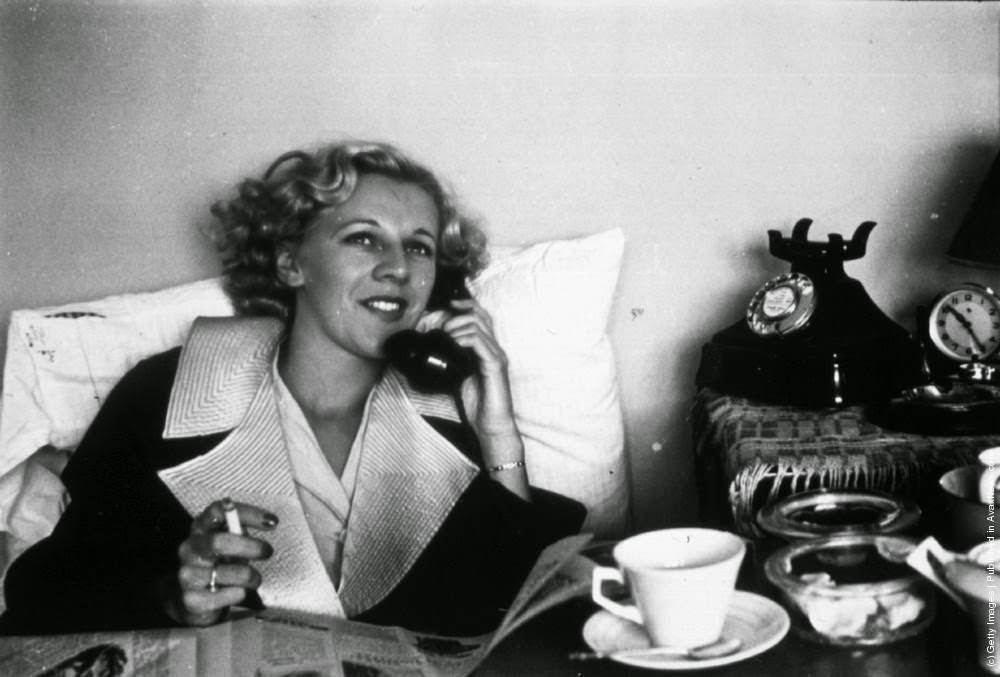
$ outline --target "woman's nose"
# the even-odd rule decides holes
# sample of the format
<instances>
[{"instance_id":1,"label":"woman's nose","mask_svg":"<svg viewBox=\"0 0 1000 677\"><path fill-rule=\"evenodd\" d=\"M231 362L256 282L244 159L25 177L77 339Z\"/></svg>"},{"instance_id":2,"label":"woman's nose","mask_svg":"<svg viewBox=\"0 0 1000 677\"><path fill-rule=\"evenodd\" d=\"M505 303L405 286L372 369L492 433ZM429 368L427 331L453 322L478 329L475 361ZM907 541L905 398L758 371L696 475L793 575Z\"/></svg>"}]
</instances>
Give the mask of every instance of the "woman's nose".
<instances>
[{"instance_id":1,"label":"woman's nose","mask_svg":"<svg viewBox=\"0 0 1000 677\"><path fill-rule=\"evenodd\" d=\"M408 279L410 273L409 262L402 248L388 247L382 251L382 255L376 267L375 272L376 276L381 279L386 277L390 278L403 280Z\"/></svg>"}]
</instances>

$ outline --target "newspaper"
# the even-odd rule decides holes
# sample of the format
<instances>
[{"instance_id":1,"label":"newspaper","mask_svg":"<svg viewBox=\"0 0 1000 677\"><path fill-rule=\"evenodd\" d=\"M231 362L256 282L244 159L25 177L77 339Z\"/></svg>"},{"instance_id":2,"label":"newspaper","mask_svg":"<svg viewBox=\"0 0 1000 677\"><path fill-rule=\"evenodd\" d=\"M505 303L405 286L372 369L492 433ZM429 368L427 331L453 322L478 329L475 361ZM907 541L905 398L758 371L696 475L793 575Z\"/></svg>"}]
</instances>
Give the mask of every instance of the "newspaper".
<instances>
[{"instance_id":1,"label":"newspaper","mask_svg":"<svg viewBox=\"0 0 1000 677\"><path fill-rule=\"evenodd\" d=\"M535 616L572 598L589 593L593 563L580 554L592 536L580 535L563 539L543 550L496 631L472 637L454 637L416 633L402 628L371 625L343 619L329 619L321 624L310 624L260 615L241 618L207 628L9 638L0 638L0 675L15 677L71 677L84 674L106 677L195 677L232 675L238 677L459 677L469 675L504 638ZM73 663L84 667L77 671Z\"/></svg>"},{"instance_id":2,"label":"newspaper","mask_svg":"<svg viewBox=\"0 0 1000 677\"><path fill-rule=\"evenodd\" d=\"M193 629L29 637L0 638L0 675L15 677L73 677L92 674L96 677L110 677L121 675L140 677L199 677L197 658L199 646L198 631ZM91 665L91 673L83 671Z\"/></svg>"}]
</instances>

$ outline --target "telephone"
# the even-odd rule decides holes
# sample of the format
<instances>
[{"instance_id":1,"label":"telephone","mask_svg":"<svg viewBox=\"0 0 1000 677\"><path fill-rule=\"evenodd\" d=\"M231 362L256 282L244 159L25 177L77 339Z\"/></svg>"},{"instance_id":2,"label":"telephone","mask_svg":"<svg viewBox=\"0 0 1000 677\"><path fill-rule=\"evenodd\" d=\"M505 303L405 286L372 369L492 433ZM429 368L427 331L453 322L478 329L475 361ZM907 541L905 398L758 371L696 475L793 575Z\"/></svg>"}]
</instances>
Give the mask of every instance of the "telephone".
<instances>
[{"instance_id":1,"label":"telephone","mask_svg":"<svg viewBox=\"0 0 1000 677\"><path fill-rule=\"evenodd\" d=\"M409 382L417 389L427 392L454 392L466 378L474 372L478 361L473 350L459 346L444 329L433 329L422 333L414 329L407 329L393 334L384 343L383 352L390 363L408 378ZM462 271L449 269L440 269L427 305L428 310L448 309L450 299L471 299Z\"/></svg>"},{"instance_id":2,"label":"telephone","mask_svg":"<svg viewBox=\"0 0 1000 677\"><path fill-rule=\"evenodd\" d=\"M725 393L772 403L814 407L844 406L886 400L903 390L924 384L923 355L918 342L880 310L859 281L846 275L842 263L863 257L869 235L876 224L870 220L859 225L849 241L839 234L829 234L826 242L807 239L812 219L799 219L788 239L775 229L768 232L770 254L791 263L791 270L764 283L751 297L743 319L715 334L702 350L702 358L696 377L697 385L710 387Z\"/></svg>"}]
</instances>

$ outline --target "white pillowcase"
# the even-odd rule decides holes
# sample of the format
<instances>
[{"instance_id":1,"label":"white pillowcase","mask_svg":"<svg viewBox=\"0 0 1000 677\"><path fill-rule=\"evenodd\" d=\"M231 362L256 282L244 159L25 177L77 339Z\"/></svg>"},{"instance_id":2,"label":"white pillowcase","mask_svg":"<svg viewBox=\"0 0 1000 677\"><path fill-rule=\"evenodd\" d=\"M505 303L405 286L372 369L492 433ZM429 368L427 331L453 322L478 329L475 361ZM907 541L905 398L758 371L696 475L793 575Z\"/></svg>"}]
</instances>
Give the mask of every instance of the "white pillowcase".
<instances>
[{"instance_id":1,"label":"white pillowcase","mask_svg":"<svg viewBox=\"0 0 1000 677\"><path fill-rule=\"evenodd\" d=\"M18 441L26 435L30 441L30 452L45 444L61 449L75 449L109 392L119 379L140 360L181 344L187 335L194 317L233 315L233 309L218 280L211 279L170 288L155 292L114 296L99 300L56 307L14 311L11 315L4 375L5 408L0 417L0 476L18 459L10 447L21 449L25 443ZM17 400L16 411L11 399Z\"/></svg>"},{"instance_id":2,"label":"white pillowcase","mask_svg":"<svg viewBox=\"0 0 1000 677\"><path fill-rule=\"evenodd\" d=\"M606 537L621 535L625 529L629 495L622 416L614 355L606 330L619 273L625 238L620 228L581 238L545 242L521 248L494 247L489 266L469 285L472 293L492 316L498 340L507 354L516 421L525 440L529 479L533 485L575 498L589 508L584 530Z\"/></svg>"},{"instance_id":3,"label":"white pillowcase","mask_svg":"<svg viewBox=\"0 0 1000 677\"><path fill-rule=\"evenodd\" d=\"M473 293L493 316L498 336L507 353L517 422L525 438L529 477L533 484L576 498L589 508L585 529L601 535L618 535L625 529L628 495L622 421L613 353L605 332L625 241L620 229L572 240L552 241L521 248L493 247L490 265L471 285ZM11 314L0 417L0 529L11 533L8 555L14 555L50 531L62 507L52 500L62 491L57 475L28 459L41 448L74 450L114 383L139 360L182 343L194 317L232 315L232 308L216 278L149 293L115 296L91 302L15 312Z\"/></svg>"}]
</instances>

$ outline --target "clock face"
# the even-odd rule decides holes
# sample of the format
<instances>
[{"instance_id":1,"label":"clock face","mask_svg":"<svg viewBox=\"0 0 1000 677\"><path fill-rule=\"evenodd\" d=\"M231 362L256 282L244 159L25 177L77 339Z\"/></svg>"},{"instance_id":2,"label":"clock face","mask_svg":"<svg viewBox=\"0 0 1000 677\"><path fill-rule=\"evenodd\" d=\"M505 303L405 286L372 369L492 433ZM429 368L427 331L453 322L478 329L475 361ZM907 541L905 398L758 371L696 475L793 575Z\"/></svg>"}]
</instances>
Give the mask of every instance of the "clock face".
<instances>
[{"instance_id":1,"label":"clock face","mask_svg":"<svg viewBox=\"0 0 1000 677\"><path fill-rule=\"evenodd\" d=\"M953 360L967 362L983 360L993 354L1000 346L1000 298L990 288L971 283L967 283L945 293L936 301L929 314L929 335L936 348L943 354Z\"/></svg>"},{"instance_id":2,"label":"clock face","mask_svg":"<svg viewBox=\"0 0 1000 677\"><path fill-rule=\"evenodd\" d=\"M816 305L815 287L809 277L800 273L785 273L769 280L753 295L747 309L747 321L752 331L761 336L777 336L790 334L805 327L813 313Z\"/></svg>"}]
</instances>

